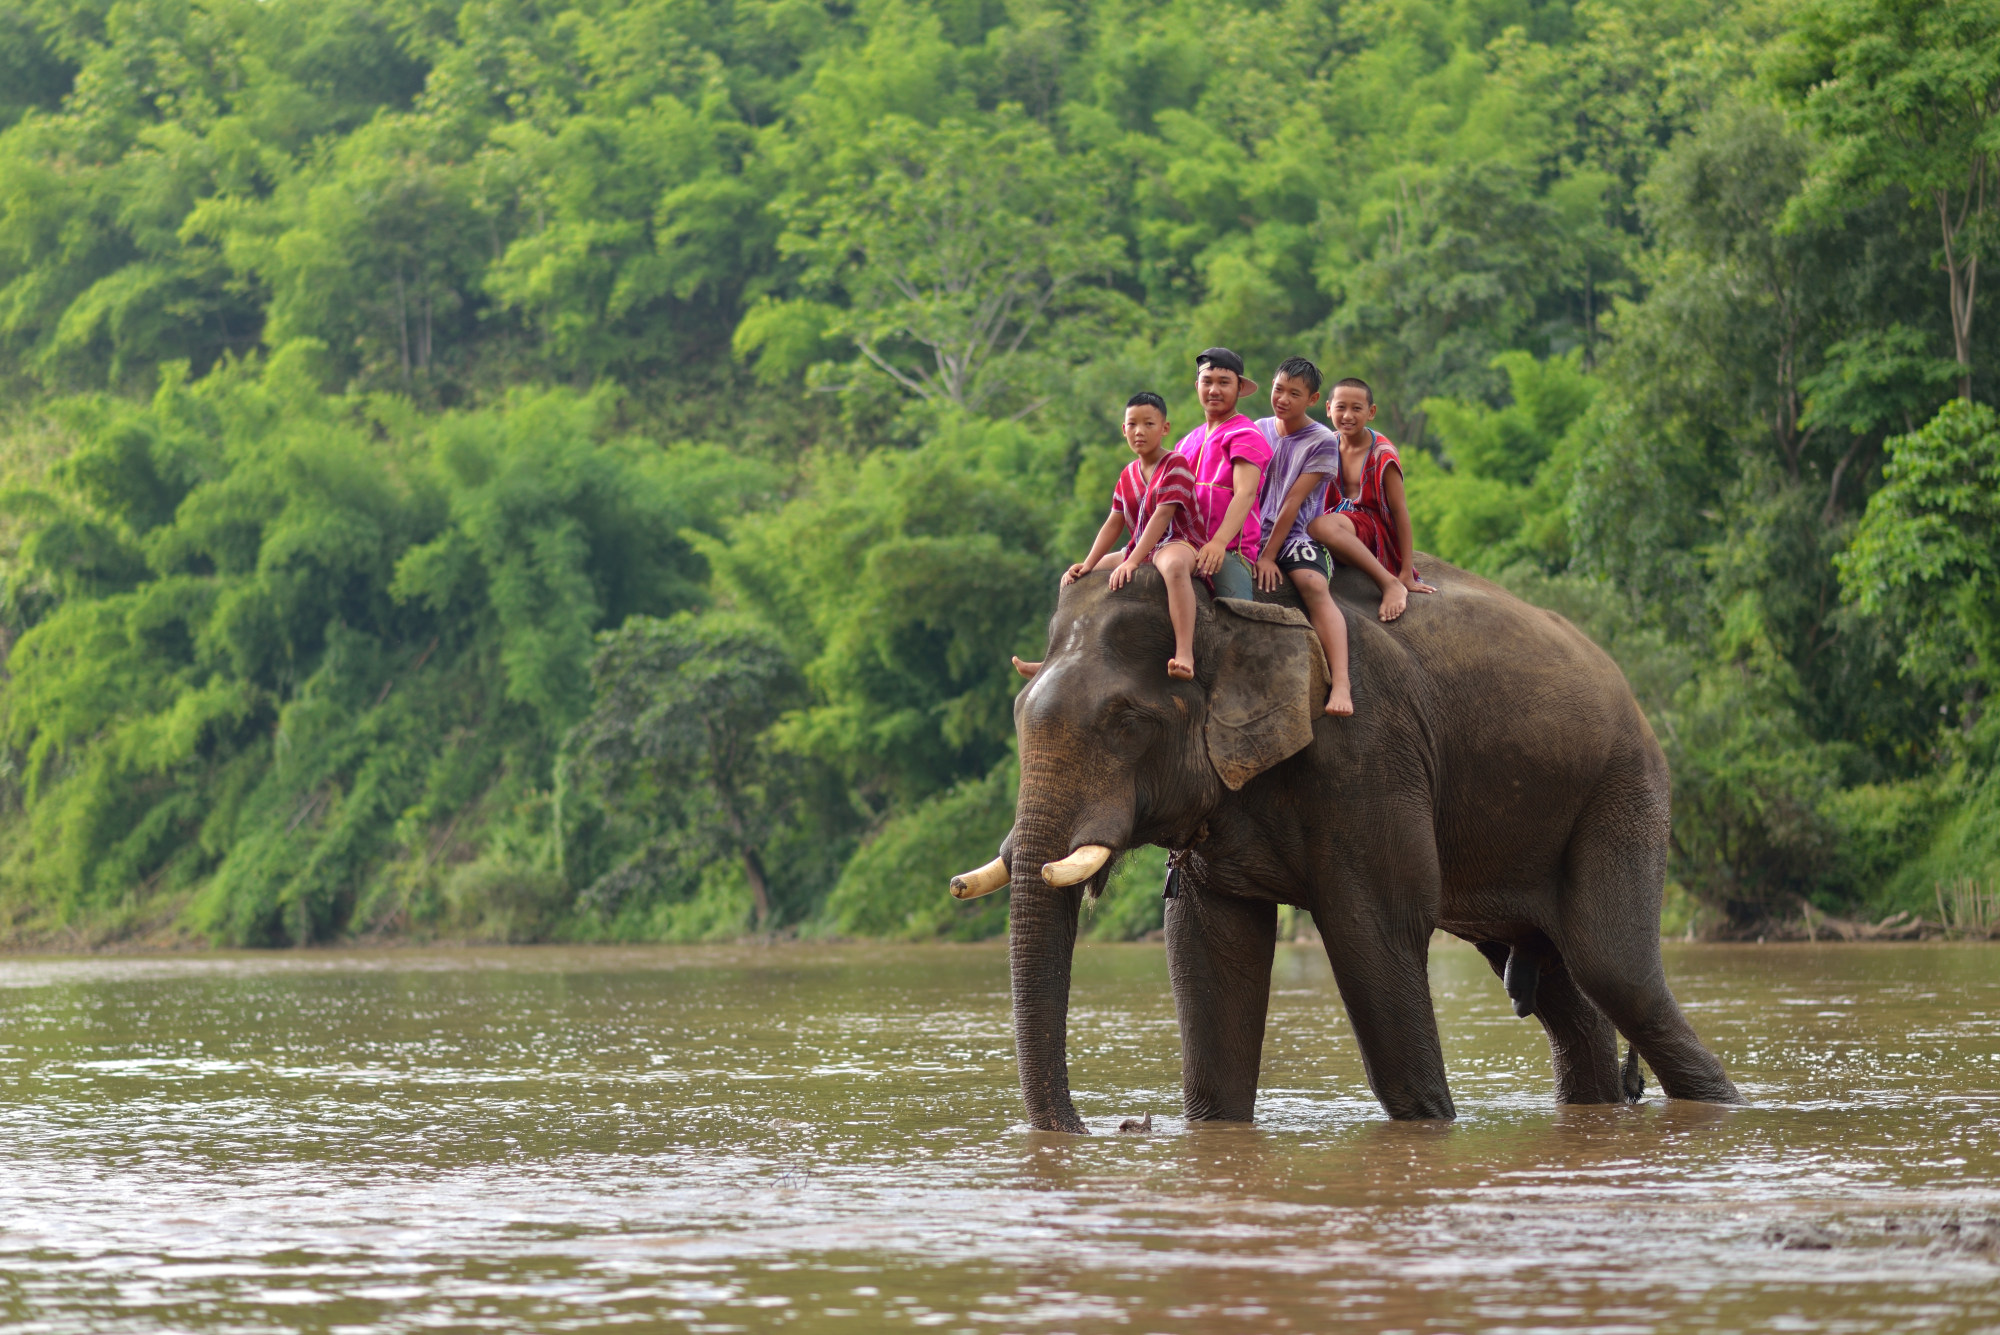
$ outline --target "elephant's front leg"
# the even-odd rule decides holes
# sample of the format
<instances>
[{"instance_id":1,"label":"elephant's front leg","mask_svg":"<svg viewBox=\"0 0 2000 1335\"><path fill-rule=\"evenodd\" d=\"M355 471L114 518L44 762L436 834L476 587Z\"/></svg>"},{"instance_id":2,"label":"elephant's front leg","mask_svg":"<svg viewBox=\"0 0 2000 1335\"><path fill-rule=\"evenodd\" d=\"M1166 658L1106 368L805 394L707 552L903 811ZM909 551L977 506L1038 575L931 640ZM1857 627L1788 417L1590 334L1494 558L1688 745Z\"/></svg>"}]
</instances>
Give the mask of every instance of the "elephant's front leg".
<instances>
[{"instance_id":1,"label":"elephant's front leg","mask_svg":"<svg viewBox=\"0 0 2000 1335\"><path fill-rule=\"evenodd\" d=\"M1392 1118L1403 1120L1447 1120L1456 1116L1445 1072L1427 972L1429 940L1437 919L1441 883L1428 827L1384 822L1366 825L1374 842L1337 854L1344 872L1328 901L1314 912L1372 1091Z\"/></svg>"},{"instance_id":2,"label":"elephant's front leg","mask_svg":"<svg viewBox=\"0 0 2000 1335\"><path fill-rule=\"evenodd\" d=\"M1181 892L1165 904L1165 940L1182 1045L1184 1112L1189 1120L1253 1121L1276 935L1276 905L1272 902L1240 899L1198 889L1184 876Z\"/></svg>"}]
</instances>

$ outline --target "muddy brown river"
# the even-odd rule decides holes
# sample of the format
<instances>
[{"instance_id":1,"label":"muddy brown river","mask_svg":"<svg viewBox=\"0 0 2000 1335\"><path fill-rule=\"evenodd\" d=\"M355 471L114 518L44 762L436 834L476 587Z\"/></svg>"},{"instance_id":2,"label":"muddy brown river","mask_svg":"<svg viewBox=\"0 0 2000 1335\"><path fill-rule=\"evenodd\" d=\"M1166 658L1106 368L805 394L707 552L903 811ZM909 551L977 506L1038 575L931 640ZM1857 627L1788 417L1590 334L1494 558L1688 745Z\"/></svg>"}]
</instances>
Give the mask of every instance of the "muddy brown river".
<instances>
[{"instance_id":1,"label":"muddy brown river","mask_svg":"<svg viewBox=\"0 0 2000 1335\"><path fill-rule=\"evenodd\" d=\"M746 1330L1007 1332L2000 1331L2000 946L1669 946L1675 991L1754 1106L1734 1111L1649 1100L1637 1109L1555 1109L1540 1029L1512 1016L1496 979L1469 947L1440 942L1431 971L1460 1120L1450 1127L1389 1125L1369 1095L1323 954L1281 946L1256 1127L1187 1127L1179 1120L1177 1039L1160 947L1087 945L1078 952L1070 1045L1076 1100L1095 1137L1041 1136L1022 1127L1012 1059L1004 950L996 946L326 952L175 959L0 960L0 1325L13 1332ZM1119 1120L1151 1112L1151 1135L1115 1134Z\"/></svg>"}]
</instances>

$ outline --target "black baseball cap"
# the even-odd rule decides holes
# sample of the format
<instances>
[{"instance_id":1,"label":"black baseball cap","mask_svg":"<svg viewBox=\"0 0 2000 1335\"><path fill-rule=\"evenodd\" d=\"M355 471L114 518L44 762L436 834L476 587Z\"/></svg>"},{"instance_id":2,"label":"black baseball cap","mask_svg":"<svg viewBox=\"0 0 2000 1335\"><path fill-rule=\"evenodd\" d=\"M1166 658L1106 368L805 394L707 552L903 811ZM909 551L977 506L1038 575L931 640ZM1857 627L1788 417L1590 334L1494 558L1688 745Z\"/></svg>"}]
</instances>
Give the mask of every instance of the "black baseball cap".
<instances>
[{"instance_id":1,"label":"black baseball cap","mask_svg":"<svg viewBox=\"0 0 2000 1335\"><path fill-rule=\"evenodd\" d=\"M1196 359L1198 367L1209 365L1232 372L1239 376L1245 375L1244 365L1240 356L1230 349L1219 347L1211 347L1198 354Z\"/></svg>"}]
</instances>

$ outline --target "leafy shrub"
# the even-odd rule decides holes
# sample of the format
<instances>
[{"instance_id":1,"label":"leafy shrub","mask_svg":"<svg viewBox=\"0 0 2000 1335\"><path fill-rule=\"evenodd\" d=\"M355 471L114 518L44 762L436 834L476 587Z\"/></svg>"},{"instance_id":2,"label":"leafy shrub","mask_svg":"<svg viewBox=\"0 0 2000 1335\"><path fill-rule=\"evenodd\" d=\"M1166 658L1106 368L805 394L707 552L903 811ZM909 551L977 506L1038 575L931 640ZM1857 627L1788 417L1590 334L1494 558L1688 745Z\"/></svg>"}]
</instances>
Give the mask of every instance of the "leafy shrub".
<instances>
[{"instance_id":1,"label":"leafy shrub","mask_svg":"<svg viewBox=\"0 0 2000 1335\"><path fill-rule=\"evenodd\" d=\"M950 876L989 863L1012 826L1019 768L1011 758L998 763L985 777L964 781L890 821L848 861L826 904L826 919L837 932L910 939L940 937L963 940L991 936L1005 929L1007 889L964 904L947 893Z\"/></svg>"},{"instance_id":2,"label":"leafy shrub","mask_svg":"<svg viewBox=\"0 0 2000 1335\"><path fill-rule=\"evenodd\" d=\"M484 859L457 867L443 880L442 897L446 913L442 926L453 935L476 941L520 943L547 939L570 907L571 894L552 869L530 867L507 861Z\"/></svg>"},{"instance_id":3,"label":"leafy shrub","mask_svg":"<svg viewBox=\"0 0 2000 1335\"><path fill-rule=\"evenodd\" d=\"M1164 902L1162 894L1166 870L1167 850L1145 845L1125 853L1109 880L1104 893L1095 903L1086 900L1083 933L1093 940L1134 941L1164 927Z\"/></svg>"}]
</instances>

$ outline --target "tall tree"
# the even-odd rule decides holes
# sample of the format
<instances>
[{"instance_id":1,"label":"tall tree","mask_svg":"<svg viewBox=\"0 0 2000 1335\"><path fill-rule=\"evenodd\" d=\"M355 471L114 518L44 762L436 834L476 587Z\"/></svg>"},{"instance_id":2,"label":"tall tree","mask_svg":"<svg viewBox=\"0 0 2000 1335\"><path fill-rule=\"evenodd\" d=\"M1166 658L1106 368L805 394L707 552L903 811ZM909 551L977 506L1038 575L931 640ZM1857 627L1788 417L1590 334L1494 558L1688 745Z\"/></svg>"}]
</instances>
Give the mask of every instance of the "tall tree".
<instances>
[{"instance_id":1,"label":"tall tree","mask_svg":"<svg viewBox=\"0 0 2000 1335\"><path fill-rule=\"evenodd\" d=\"M1868 613L1882 617L1901 634L1900 667L1915 678L1968 687L1968 709L2000 671L2000 418L1985 404L1950 403L1922 429L1889 441L1888 483L1871 499L1853 545L1838 561L1846 594Z\"/></svg>"},{"instance_id":2,"label":"tall tree","mask_svg":"<svg viewBox=\"0 0 2000 1335\"><path fill-rule=\"evenodd\" d=\"M2000 0L1817 0L1800 11L1788 42L1780 46L1771 68L1777 84L1795 100L1805 122L1827 140L1828 148L1799 204L1802 209L1835 212L1851 207L1855 197L1899 189L1936 212L1962 398L1972 398L1972 329L1981 261L1991 244L1996 206L1996 152L2000 152Z\"/></svg>"},{"instance_id":3,"label":"tall tree","mask_svg":"<svg viewBox=\"0 0 2000 1335\"><path fill-rule=\"evenodd\" d=\"M590 889L600 901L613 901L708 847L738 861L751 894L760 926L771 920L772 900L762 847L781 805L782 775L760 737L782 711L798 701L804 683L772 631L743 617L683 614L667 620L637 616L606 637L592 670L597 690L597 705L570 738L569 747L603 781L608 800L651 808L656 835Z\"/></svg>"},{"instance_id":4,"label":"tall tree","mask_svg":"<svg viewBox=\"0 0 2000 1335\"><path fill-rule=\"evenodd\" d=\"M843 175L808 199L793 202L780 250L805 262L807 288L836 300L828 333L852 343L866 365L917 397L974 411L1015 408L1042 400L1026 388L1022 356L1032 350L1063 360L1081 360L1125 305L1116 293L1094 283L1123 267L1123 241L1108 230L1108 201L1081 157L1061 155L1047 130L1010 108L982 125L949 120L934 128L894 115L878 121ZM798 302L755 309L736 334L739 351L756 354L780 345L799 318L826 318L827 306Z\"/></svg>"}]
</instances>

